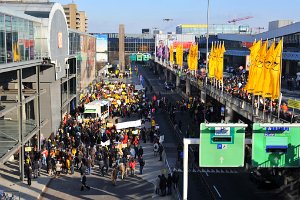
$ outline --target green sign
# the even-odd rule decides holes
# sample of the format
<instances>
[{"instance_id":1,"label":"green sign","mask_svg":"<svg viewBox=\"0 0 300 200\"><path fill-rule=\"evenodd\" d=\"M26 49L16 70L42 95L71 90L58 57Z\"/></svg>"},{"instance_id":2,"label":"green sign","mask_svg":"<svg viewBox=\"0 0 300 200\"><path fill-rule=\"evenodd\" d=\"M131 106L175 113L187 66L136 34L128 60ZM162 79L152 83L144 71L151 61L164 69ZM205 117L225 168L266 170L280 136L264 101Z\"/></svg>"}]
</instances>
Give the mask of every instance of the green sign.
<instances>
[{"instance_id":1,"label":"green sign","mask_svg":"<svg viewBox=\"0 0 300 200\"><path fill-rule=\"evenodd\" d=\"M300 150L300 123L299 127L288 127L281 124L264 124L254 123L253 128L252 151L252 166L255 167L298 167L300 162L299 158ZM294 126L297 124L292 124Z\"/></svg>"},{"instance_id":2,"label":"green sign","mask_svg":"<svg viewBox=\"0 0 300 200\"><path fill-rule=\"evenodd\" d=\"M200 141L199 164L200 167L244 167L244 155L245 129L242 127L222 127L222 124L219 124L215 127L207 127L207 124L203 123L200 126Z\"/></svg>"},{"instance_id":3,"label":"green sign","mask_svg":"<svg viewBox=\"0 0 300 200\"><path fill-rule=\"evenodd\" d=\"M130 61L136 61L137 59L137 58L136 54L132 53L131 55L130 53Z\"/></svg>"},{"instance_id":4,"label":"green sign","mask_svg":"<svg viewBox=\"0 0 300 200\"><path fill-rule=\"evenodd\" d=\"M139 61L143 61L143 54L141 53L137 53L136 56L136 60Z\"/></svg>"},{"instance_id":5,"label":"green sign","mask_svg":"<svg viewBox=\"0 0 300 200\"><path fill-rule=\"evenodd\" d=\"M143 56L143 61L149 61L151 57L151 54L147 53L144 53Z\"/></svg>"}]
</instances>

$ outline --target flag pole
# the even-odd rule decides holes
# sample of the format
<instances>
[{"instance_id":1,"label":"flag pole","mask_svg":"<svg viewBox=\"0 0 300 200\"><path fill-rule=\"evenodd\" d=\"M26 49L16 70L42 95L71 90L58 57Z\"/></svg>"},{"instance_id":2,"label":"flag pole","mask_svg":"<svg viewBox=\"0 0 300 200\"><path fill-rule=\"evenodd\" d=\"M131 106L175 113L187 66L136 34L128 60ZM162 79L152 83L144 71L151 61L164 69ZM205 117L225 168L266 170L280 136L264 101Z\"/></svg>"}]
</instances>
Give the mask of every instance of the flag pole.
<instances>
[{"instance_id":1,"label":"flag pole","mask_svg":"<svg viewBox=\"0 0 300 200\"><path fill-rule=\"evenodd\" d=\"M265 97L263 97L263 122L265 122Z\"/></svg>"},{"instance_id":2,"label":"flag pole","mask_svg":"<svg viewBox=\"0 0 300 200\"><path fill-rule=\"evenodd\" d=\"M279 84L280 96L278 108L278 121L280 118L281 105L282 97L281 88L282 80L281 82L282 74L282 59L283 45L283 41L284 37L281 38L282 42L282 51L280 56L281 56L280 71Z\"/></svg>"}]
</instances>

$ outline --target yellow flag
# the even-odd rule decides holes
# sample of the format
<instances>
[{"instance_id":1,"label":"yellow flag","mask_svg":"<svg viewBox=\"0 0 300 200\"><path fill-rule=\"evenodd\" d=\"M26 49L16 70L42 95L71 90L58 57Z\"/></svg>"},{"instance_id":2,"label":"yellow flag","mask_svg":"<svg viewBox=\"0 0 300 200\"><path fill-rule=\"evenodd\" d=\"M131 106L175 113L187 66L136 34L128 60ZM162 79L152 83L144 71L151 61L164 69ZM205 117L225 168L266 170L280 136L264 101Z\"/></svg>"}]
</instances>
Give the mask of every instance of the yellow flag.
<instances>
[{"instance_id":1,"label":"yellow flag","mask_svg":"<svg viewBox=\"0 0 300 200\"><path fill-rule=\"evenodd\" d=\"M246 89L248 93L253 93L254 91L254 81L256 74L256 67L259 56L258 51L260 50L261 46L261 40L257 41L259 42L254 42L252 46L252 47L249 48L250 52L250 65L248 79L246 86Z\"/></svg>"},{"instance_id":2,"label":"yellow flag","mask_svg":"<svg viewBox=\"0 0 300 200\"><path fill-rule=\"evenodd\" d=\"M194 54L193 61L193 66L194 70L198 70L198 44L194 45L194 53L193 56Z\"/></svg>"},{"instance_id":3,"label":"yellow flag","mask_svg":"<svg viewBox=\"0 0 300 200\"><path fill-rule=\"evenodd\" d=\"M273 86L272 91L272 99L278 99L280 95L280 83L281 75L281 71L282 53L283 41L282 38L276 47L274 51L275 57L271 71L271 85Z\"/></svg>"},{"instance_id":4,"label":"yellow flag","mask_svg":"<svg viewBox=\"0 0 300 200\"><path fill-rule=\"evenodd\" d=\"M213 59L214 59L213 63L214 67L214 76L218 81L219 76L218 78L218 64L219 52L220 48L219 47L219 42L214 49L214 54Z\"/></svg>"},{"instance_id":5,"label":"yellow flag","mask_svg":"<svg viewBox=\"0 0 300 200\"><path fill-rule=\"evenodd\" d=\"M192 61L191 63L191 58L192 50L193 46L190 46L189 51L188 58L187 56L188 69L191 70L192 66L191 65Z\"/></svg>"},{"instance_id":6,"label":"yellow flag","mask_svg":"<svg viewBox=\"0 0 300 200\"><path fill-rule=\"evenodd\" d=\"M181 44L177 46L176 49L176 62L179 66L183 66L183 49L182 44Z\"/></svg>"},{"instance_id":7,"label":"yellow flag","mask_svg":"<svg viewBox=\"0 0 300 200\"><path fill-rule=\"evenodd\" d=\"M263 82L264 77L263 68L264 61L266 56L268 40L267 42L266 40L260 49L258 53L258 58L256 68L256 74L255 74L253 82L254 82L254 94L257 95L262 95L264 80Z\"/></svg>"},{"instance_id":8,"label":"yellow flag","mask_svg":"<svg viewBox=\"0 0 300 200\"><path fill-rule=\"evenodd\" d=\"M209 57L209 64L208 62L209 66L209 77L211 78L215 77L214 61L214 56L215 50L214 50L215 48L213 42L212 45Z\"/></svg>"},{"instance_id":9,"label":"yellow flag","mask_svg":"<svg viewBox=\"0 0 300 200\"><path fill-rule=\"evenodd\" d=\"M174 52L173 45L170 45L170 53L169 51L170 55L170 63L173 64L174 62Z\"/></svg>"},{"instance_id":10,"label":"yellow flag","mask_svg":"<svg viewBox=\"0 0 300 200\"><path fill-rule=\"evenodd\" d=\"M198 45L194 44L192 45L191 45L188 56L188 62L189 70L197 70L198 66Z\"/></svg>"},{"instance_id":11,"label":"yellow flag","mask_svg":"<svg viewBox=\"0 0 300 200\"><path fill-rule=\"evenodd\" d=\"M273 42L269 49L268 49L264 63L264 67L263 71L264 75L263 94L262 94L264 98L271 97L272 95L271 75L270 69L271 71L272 63L274 62L274 58L275 42Z\"/></svg>"},{"instance_id":12,"label":"yellow flag","mask_svg":"<svg viewBox=\"0 0 300 200\"><path fill-rule=\"evenodd\" d=\"M224 53L226 52L224 44L224 41L222 45L220 44L219 50L218 51L217 66L217 76L216 74L217 80L222 81L223 77L223 73L224 61Z\"/></svg>"}]
</instances>

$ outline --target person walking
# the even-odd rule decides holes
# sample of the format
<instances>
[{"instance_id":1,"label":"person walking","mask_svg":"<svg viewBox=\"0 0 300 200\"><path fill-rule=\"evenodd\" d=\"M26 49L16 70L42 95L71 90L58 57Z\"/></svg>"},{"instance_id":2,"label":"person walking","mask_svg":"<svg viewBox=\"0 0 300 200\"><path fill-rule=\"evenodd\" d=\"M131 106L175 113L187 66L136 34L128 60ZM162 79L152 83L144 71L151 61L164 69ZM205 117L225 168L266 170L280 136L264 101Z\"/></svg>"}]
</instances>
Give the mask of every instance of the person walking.
<instances>
[{"instance_id":1,"label":"person walking","mask_svg":"<svg viewBox=\"0 0 300 200\"><path fill-rule=\"evenodd\" d=\"M178 187L179 177L179 175L177 171L175 169L172 175L172 178L174 189Z\"/></svg>"},{"instance_id":2,"label":"person walking","mask_svg":"<svg viewBox=\"0 0 300 200\"><path fill-rule=\"evenodd\" d=\"M117 177L118 173L118 170L116 166L113 166L112 172L111 175L112 183L115 187L116 185Z\"/></svg>"},{"instance_id":3,"label":"person walking","mask_svg":"<svg viewBox=\"0 0 300 200\"><path fill-rule=\"evenodd\" d=\"M85 174L84 173L81 179L82 186L81 187L81 191L84 191L84 188L88 188L86 189L90 190L90 188L87 184L86 181L87 183L87 179Z\"/></svg>"},{"instance_id":4,"label":"person walking","mask_svg":"<svg viewBox=\"0 0 300 200\"><path fill-rule=\"evenodd\" d=\"M60 161L58 160L56 164L56 176L59 176L62 170L62 165Z\"/></svg>"},{"instance_id":5,"label":"person walking","mask_svg":"<svg viewBox=\"0 0 300 200\"><path fill-rule=\"evenodd\" d=\"M171 195L172 193L172 177L170 173L168 174L167 183L167 189L168 187L167 191L167 195Z\"/></svg>"},{"instance_id":6,"label":"person walking","mask_svg":"<svg viewBox=\"0 0 300 200\"><path fill-rule=\"evenodd\" d=\"M163 196L167 195L166 194L167 180L165 176L164 175L163 173L160 180L160 187L161 195Z\"/></svg>"},{"instance_id":7,"label":"person walking","mask_svg":"<svg viewBox=\"0 0 300 200\"><path fill-rule=\"evenodd\" d=\"M144 152L142 146L140 146L140 148L138 150L138 157L142 157Z\"/></svg>"},{"instance_id":8,"label":"person walking","mask_svg":"<svg viewBox=\"0 0 300 200\"><path fill-rule=\"evenodd\" d=\"M139 161L140 171L140 175L143 174L143 170L145 163L145 162L142 156L140 156Z\"/></svg>"},{"instance_id":9,"label":"person walking","mask_svg":"<svg viewBox=\"0 0 300 200\"><path fill-rule=\"evenodd\" d=\"M27 182L29 186L31 186L32 174L33 171L31 166L28 167L30 168L28 168L26 176L27 176Z\"/></svg>"},{"instance_id":10,"label":"person walking","mask_svg":"<svg viewBox=\"0 0 300 200\"><path fill-rule=\"evenodd\" d=\"M163 144L159 144L159 154L160 158L159 161L162 161L162 154L164 149L162 145Z\"/></svg>"},{"instance_id":11,"label":"person walking","mask_svg":"<svg viewBox=\"0 0 300 200\"><path fill-rule=\"evenodd\" d=\"M155 156L157 156L159 148L159 146L157 142L155 142L153 147L154 155Z\"/></svg>"},{"instance_id":12,"label":"person walking","mask_svg":"<svg viewBox=\"0 0 300 200\"><path fill-rule=\"evenodd\" d=\"M135 162L134 158L131 158L129 165L130 167L131 175L134 176L135 175L135 171L136 161Z\"/></svg>"},{"instance_id":13,"label":"person walking","mask_svg":"<svg viewBox=\"0 0 300 200\"><path fill-rule=\"evenodd\" d=\"M160 195L160 187L161 175L158 175L158 176L155 183L155 188L156 186L155 193L158 195Z\"/></svg>"}]
</instances>

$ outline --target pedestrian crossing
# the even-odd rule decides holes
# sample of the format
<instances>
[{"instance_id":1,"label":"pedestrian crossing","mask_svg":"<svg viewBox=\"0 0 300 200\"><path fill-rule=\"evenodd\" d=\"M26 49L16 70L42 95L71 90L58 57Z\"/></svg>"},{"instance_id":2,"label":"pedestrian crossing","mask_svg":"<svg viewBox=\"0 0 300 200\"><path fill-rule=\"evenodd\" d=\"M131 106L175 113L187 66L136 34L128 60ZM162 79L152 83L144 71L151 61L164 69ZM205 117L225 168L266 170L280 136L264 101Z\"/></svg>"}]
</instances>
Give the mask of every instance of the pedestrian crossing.
<instances>
[{"instance_id":1,"label":"pedestrian crossing","mask_svg":"<svg viewBox=\"0 0 300 200\"><path fill-rule=\"evenodd\" d=\"M199 173L216 174L237 174L242 172L240 170L232 169L202 169L198 168L200 169L190 169L187 171L194 173ZM173 169L176 170L178 172L183 172L183 169L179 168L177 169Z\"/></svg>"}]
</instances>

